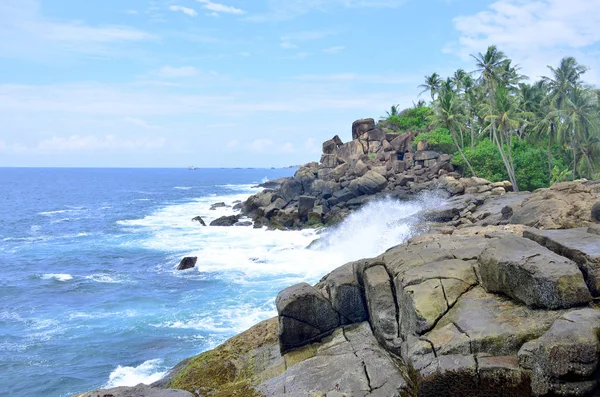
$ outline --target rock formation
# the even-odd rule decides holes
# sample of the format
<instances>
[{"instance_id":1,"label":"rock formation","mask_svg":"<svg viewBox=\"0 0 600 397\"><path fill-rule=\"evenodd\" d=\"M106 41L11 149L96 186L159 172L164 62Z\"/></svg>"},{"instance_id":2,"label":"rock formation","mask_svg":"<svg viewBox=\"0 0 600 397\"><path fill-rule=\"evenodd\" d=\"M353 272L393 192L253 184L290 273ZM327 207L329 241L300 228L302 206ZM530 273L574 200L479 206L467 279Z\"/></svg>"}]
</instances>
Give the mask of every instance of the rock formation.
<instances>
[{"instance_id":1,"label":"rock formation","mask_svg":"<svg viewBox=\"0 0 600 397\"><path fill-rule=\"evenodd\" d=\"M178 266L177 265L177 270L188 270L186 269L194 268L197 262L198 257L184 257L180 262Z\"/></svg>"}]
</instances>

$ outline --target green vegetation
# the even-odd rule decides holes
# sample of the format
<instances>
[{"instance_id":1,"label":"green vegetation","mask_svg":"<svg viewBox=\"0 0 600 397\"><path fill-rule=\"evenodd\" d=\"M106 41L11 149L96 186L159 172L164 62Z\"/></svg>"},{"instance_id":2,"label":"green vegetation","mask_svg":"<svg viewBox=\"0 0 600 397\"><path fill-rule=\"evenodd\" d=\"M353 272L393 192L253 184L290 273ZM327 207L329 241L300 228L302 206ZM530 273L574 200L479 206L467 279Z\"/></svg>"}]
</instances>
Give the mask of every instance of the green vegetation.
<instances>
[{"instance_id":1,"label":"green vegetation","mask_svg":"<svg viewBox=\"0 0 600 397\"><path fill-rule=\"evenodd\" d=\"M430 150L438 151L443 153L452 154L456 152L456 147L451 135L448 129L442 127L433 130L429 132L423 132L416 136L413 142L415 147L419 142L423 141L427 142L427 145Z\"/></svg>"},{"instance_id":2,"label":"green vegetation","mask_svg":"<svg viewBox=\"0 0 600 397\"><path fill-rule=\"evenodd\" d=\"M374 159L376 157L374 153L370 153L369 156L369 158Z\"/></svg>"},{"instance_id":3,"label":"green vegetation","mask_svg":"<svg viewBox=\"0 0 600 397\"><path fill-rule=\"evenodd\" d=\"M415 143L425 139L431 149L443 152L455 152L454 163L462 167L466 173L495 181L509 179L517 192L519 188L531 190L564 180L600 177L600 91L581 80L587 69L572 57L563 58L557 67L548 66L549 76L528 84L524 82L529 78L519 73L520 68L495 46L490 46L485 53L474 54L475 72L467 72L460 69L445 79L436 73L426 76L421 93L428 93L431 98L431 107L421 103L399 113L396 104L394 112L388 112L387 124L402 131L416 132Z\"/></svg>"}]
</instances>

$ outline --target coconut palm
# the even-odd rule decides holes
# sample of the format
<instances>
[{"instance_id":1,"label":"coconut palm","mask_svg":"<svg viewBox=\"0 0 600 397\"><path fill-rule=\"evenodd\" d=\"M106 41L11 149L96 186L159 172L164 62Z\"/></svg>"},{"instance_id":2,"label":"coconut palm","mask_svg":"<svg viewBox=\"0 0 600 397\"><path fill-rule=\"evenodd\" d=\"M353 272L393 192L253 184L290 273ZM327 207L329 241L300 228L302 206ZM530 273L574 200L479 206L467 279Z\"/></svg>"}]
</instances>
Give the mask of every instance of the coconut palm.
<instances>
[{"instance_id":1,"label":"coconut palm","mask_svg":"<svg viewBox=\"0 0 600 397\"><path fill-rule=\"evenodd\" d=\"M475 71L481 73L480 80L485 86L489 97L491 97L494 90L500 80L502 72L502 67L505 66L505 62L507 59L505 55L502 51L499 51L495 45L490 45L485 54L479 53L476 55L470 55L475 59L477 68Z\"/></svg>"},{"instance_id":2,"label":"coconut palm","mask_svg":"<svg viewBox=\"0 0 600 397\"><path fill-rule=\"evenodd\" d=\"M456 92L460 92L463 85L463 82L466 77L470 77L467 73L467 72L462 69L457 69L454 73L452 77L452 81L456 88Z\"/></svg>"},{"instance_id":3,"label":"coconut palm","mask_svg":"<svg viewBox=\"0 0 600 397\"><path fill-rule=\"evenodd\" d=\"M429 76L425 76L425 83L417 87L419 88L423 88L423 91L420 92L419 95L429 91L431 96L432 102L434 101L436 92L439 90L442 81L440 77L437 73L433 73L433 74Z\"/></svg>"},{"instance_id":4,"label":"coconut palm","mask_svg":"<svg viewBox=\"0 0 600 397\"><path fill-rule=\"evenodd\" d=\"M398 103L397 105L393 105L391 106L389 111L386 111L387 117L398 116L400 113L400 106Z\"/></svg>"},{"instance_id":5,"label":"coconut palm","mask_svg":"<svg viewBox=\"0 0 600 397\"><path fill-rule=\"evenodd\" d=\"M435 113L434 118L434 123L449 130L453 139L455 145L464 162L473 176L476 176L476 174L458 142L457 135L457 131L461 130L465 119L460 98L454 91L451 86L451 81L447 80L441 87L440 91L438 93L438 97L434 104Z\"/></svg>"}]
</instances>

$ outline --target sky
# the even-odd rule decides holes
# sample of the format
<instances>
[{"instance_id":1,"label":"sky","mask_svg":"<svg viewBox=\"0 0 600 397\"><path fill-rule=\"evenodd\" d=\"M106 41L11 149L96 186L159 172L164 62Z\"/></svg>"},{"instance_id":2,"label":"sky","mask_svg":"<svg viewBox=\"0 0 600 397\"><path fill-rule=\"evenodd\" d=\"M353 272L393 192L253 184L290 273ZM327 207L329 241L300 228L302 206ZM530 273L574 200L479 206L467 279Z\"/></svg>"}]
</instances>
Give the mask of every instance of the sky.
<instances>
[{"instance_id":1,"label":"sky","mask_svg":"<svg viewBox=\"0 0 600 397\"><path fill-rule=\"evenodd\" d=\"M583 80L600 86L600 0L131 0L0 0L0 167L279 167L319 160L322 142L338 134L344 142L351 139L351 123L358 118L381 118L392 104L407 108L420 99L429 99L418 87L433 71L446 77L459 67L471 72L476 68L470 55L482 52L493 43L534 79L548 74L547 65L557 65L562 57L571 56L590 68Z\"/></svg>"}]
</instances>

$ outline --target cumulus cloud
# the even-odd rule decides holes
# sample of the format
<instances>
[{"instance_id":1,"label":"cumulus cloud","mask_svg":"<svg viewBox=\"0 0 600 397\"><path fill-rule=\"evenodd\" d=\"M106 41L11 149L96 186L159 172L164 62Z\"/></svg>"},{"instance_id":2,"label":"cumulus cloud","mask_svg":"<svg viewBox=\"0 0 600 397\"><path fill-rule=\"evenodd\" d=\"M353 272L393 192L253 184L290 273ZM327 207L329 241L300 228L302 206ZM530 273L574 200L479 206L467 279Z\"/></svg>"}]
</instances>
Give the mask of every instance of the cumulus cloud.
<instances>
[{"instance_id":1,"label":"cumulus cloud","mask_svg":"<svg viewBox=\"0 0 600 397\"><path fill-rule=\"evenodd\" d=\"M163 147L166 141L164 138L146 138L130 140L119 138L113 135L107 135L99 137L91 135L72 135L68 137L60 137L54 136L50 138L39 141L32 147L22 144L14 144L9 148L16 153L56 154L58 153L73 152L119 151L124 151L158 149Z\"/></svg>"},{"instance_id":2,"label":"cumulus cloud","mask_svg":"<svg viewBox=\"0 0 600 397\"><path fill-rule=\"evenodd\" d=\"M561 57L572 55L581 57L580 61L589 61L596 64L596 57L591 54L589 47L600 42L600 31L597 27L600 23L600 0L538 0L534 1L512 0L498 0L490 5L487 10L471 15L465 15L455 18L453 22L460 35L458 41L451 43L445 48L445 52L457 54L466 60L472 54L485 51L488 45L494 44L523 66L525 73L534 75L547 74L546 64L557 64Z\"/></svg>"},{"instance_id":3,"label":"cumulus cloud","mask_svg":"<svg viewBox=\"0 0 600 397\"><path fill-rule=\"evenodd\" d=\"M224 13L240 15L245 13L245 11L241 9L234 7L218 3L215 3L209 0L196 0L201 4L204 9L211 11L214 13Z\"/></svg>"},{"instance_id":4,"label":"cumulus cloud","mask_svg":"<svg viewBox=\"0 0 600 397\"><path fill-rule=\"evenodd\" d=\"M181 12L189 16L190 16L194 17L198 15L197 11L191 8L180 6L174 5L169 7L170 10L176 12Z\"/></svg>"}]
</instances>

